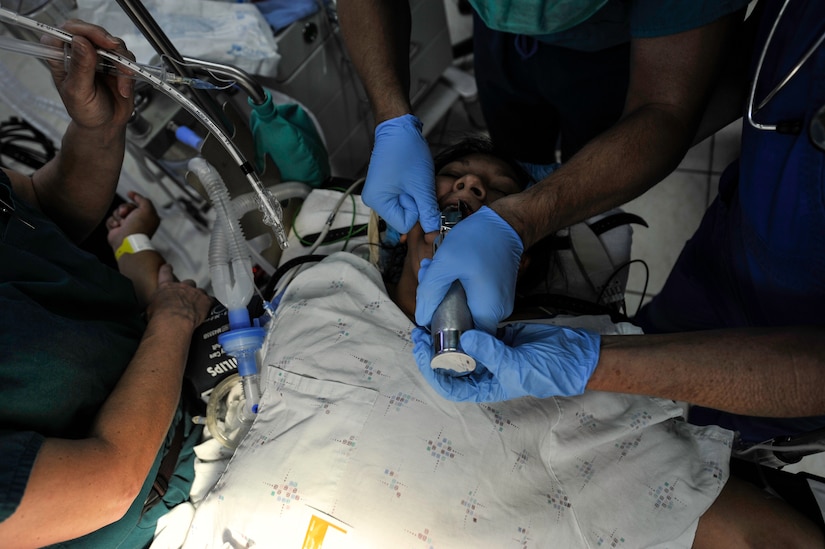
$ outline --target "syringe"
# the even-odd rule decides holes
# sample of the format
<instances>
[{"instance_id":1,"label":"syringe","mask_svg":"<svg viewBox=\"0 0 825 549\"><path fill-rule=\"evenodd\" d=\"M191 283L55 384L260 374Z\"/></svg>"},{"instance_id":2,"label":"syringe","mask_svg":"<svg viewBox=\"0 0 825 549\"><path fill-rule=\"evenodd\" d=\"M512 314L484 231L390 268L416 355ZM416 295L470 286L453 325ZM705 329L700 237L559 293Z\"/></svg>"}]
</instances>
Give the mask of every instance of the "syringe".
<instances>
[{"instance_id":1,"label":"syringe","mask_svg":"<svg viewBox=\"0 0 825 549\"><path fill-rule=\"evenodd\" d=\"M71 48L69 44L65 44L63 48L55 47L7 36L0 36L0 49L38 58L63 62L68 66L71 56ZM172 85L184 85L199 89L220 89L219 87L207 81L195 78L181 76L166 70L162 67L135 63L139 67L151 74L163 82ZM128 77L133 79L140 80L139 76L128 72L106 59L100 58L96 70L102 73Z\"/></svg>"}]
</instances>

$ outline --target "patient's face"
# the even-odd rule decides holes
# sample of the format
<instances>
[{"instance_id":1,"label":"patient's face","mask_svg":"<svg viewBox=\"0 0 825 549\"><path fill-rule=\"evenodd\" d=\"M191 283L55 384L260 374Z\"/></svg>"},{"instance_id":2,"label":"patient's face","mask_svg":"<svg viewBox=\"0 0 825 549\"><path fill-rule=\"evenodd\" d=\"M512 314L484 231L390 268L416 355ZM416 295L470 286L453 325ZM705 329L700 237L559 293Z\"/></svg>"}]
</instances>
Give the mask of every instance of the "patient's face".
<instances>
[{"instance_id":1,"label":"patient's face","mask_svg":"<svg viewBox=\"0 0 825 549\"><path fill-rule=\"evenodd\" d=\"M462 202L464 211L471 214L503 197L520 191L517 176L507 163L492 156L474 153L453 161L439 170L435 177L436 197L440 209ZM421 260L433 257L433 246L437 233L425 234L417 222L414 227L405 236L407 247L405 266L398 285L392 292L393 299L410 318L414 319L417 278Z\"/></svg>"},{"instance_id":2,"label":"patient's face","mask_svg":"<svg viewBox=\"0 0 825 549\"><path fill-rule=\"evenodd\" d=\"M475 212L484 205L488 205L505 196L519 192L520 188L516 176L508 164L495 157L481 154L470 154L446 165L439 170L435 178L435 186L436 196L440 209L457 204L459 200L465 205L470 213Z\"/></svg>"},{"instance_id":3,"label":"patient's face","mask_svg":"<svg viewBox=\"0 0 825 549\"><path fill-rule=\"evenodd\" d=\"M460 200L465 207L465 211L471 214L485 205L489 205L502 197L520 192L517 176L507 163L493 156L473 153L447 164L436 173L435 182L437 201L440 209L456 204ZM437 233L425 234L417 223L406 236L408 263L416 278L421 259L433 257L433 243Z\"/></svg>"}]
</instances>

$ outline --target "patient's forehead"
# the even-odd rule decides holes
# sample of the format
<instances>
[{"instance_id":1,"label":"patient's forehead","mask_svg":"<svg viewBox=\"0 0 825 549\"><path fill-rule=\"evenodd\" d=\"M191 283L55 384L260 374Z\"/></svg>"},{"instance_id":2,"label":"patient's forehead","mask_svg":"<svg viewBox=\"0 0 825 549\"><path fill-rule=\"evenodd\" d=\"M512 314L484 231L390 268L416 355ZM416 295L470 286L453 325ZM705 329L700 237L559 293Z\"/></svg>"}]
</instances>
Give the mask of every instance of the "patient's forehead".
<instances>
[{"instance_id":1,"label":"patient's forehead","mask_svg":"<svg viewBox=\"0 0 825 549\"><path fill-rule=\"evenodd\" d=\"M517 180L517 174L507 162L493 155L481 153L470 153L466 155L451 161L447 163L438 170L439 175L440 174L451 169L460 169L477 172L481 172L513 178Z\"/></svg>"}]
</instances>

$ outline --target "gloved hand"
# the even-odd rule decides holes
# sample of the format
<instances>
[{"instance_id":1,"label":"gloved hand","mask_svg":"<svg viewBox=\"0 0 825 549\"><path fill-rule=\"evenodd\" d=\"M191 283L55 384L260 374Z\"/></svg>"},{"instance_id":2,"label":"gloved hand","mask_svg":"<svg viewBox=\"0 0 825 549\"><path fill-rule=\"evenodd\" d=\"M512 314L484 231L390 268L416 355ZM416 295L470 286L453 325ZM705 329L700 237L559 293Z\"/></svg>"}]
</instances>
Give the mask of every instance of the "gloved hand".
<instances>
[{"instance_id":1,"label":"gloved hand","mask_svg":"<svg viewBox=\"0 0 825 549\"><path fill-rule=\"evenodd\" d=\"M433 159L427 143L422 134L422 123L415 115L408 114L382 122L376 127L374 144L362 197L364 203L374 210L392 227L401 233L407 233L418 220L425 232L439 231L440 225L440 212L436 203Z\"/></svg>"},{"instance_id":2,"label":"gloved hand","mask_svg":"<svg viewBox=\"0 0 825 549\"><path fill-rule=\"evenodd\" d=\"M574 396L582 393L598 362L601 336L591 331L541 324L517 324L505 326L502 340L479 330L470 330L461 335L461 345L464 352L477 360L477 367L471 374L459 377L453 376L446 372L432 369L430 363L433 355L431 335L420 327L413 330L414 354L419 370L431 386L442 396L452 401L493 402L507 400L529 395L539 398L558 396Z\"/></svg>"},{"instance_id":3,"label":"gloved hand","mask_svg":"<svg viewBox=\"0 0 825 549\"><path fill-rule=\"evenodd\" d=\"M422 263L416 297L416 323L421 326L429 326L436 308L440 304L454 280L460 280L466 293L468 305L476 327L489 333L494 333L499 322L511 314L514 304L516 281L523 245L519 236L512 227L490 208L484 206L453 227L438 249L431 263Z\"/></svg>"}]
</instances>

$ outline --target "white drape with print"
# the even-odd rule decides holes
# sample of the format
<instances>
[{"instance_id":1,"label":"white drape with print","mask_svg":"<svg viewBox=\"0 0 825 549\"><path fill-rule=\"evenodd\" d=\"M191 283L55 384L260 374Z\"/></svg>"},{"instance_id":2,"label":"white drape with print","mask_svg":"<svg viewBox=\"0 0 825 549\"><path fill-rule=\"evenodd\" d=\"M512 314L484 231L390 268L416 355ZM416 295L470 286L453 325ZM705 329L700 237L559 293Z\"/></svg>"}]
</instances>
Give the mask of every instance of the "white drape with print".
<instances>
[{"instance_id":1,"label":"white drape with print","mask_svg":"<svg viewBox=\"0 0 825 549\"><path fill-rule=\"evenodd\" d=\"M241 546L299 548L311 541L324 547L392 548L511 547L690 547L698 519L716 497L727 479L731 433L720 429L691 427L679 419L680 407L666 400L593 392L578 397L540 400L529 398L494 404L450 403L433 392L420 377L411 353L410 322L388 297L375 268L350 254L336 254L298 276L286 293L268 333L260 414L219 481L197 510L186 547ZM600 319L585 319L617 333L621 329Z\"/></svg>"}]
</instances>

